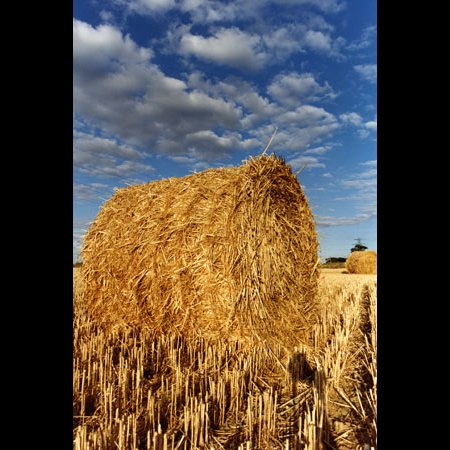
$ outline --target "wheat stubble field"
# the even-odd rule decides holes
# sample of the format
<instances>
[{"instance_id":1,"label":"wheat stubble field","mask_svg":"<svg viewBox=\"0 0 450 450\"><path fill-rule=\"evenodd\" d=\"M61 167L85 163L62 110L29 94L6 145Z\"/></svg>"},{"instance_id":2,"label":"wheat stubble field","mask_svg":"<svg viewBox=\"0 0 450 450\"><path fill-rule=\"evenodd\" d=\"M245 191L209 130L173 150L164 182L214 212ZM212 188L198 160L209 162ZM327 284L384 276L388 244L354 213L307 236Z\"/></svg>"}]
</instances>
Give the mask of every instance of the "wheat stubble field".
<instances>
[{"instance_id":1,"label":"wheat stubble field","mask_svg":"<svg viewBox=\"0 0 450 450\"><path fill-rule=\"evenodd\" d=\"M154 337L147 332L102 331L91 321L83 304L79 269L74 268L73 427L74 449L217 449L357 449L368 450L376 448L377 422L377 359L376 275L345 274L342 269L322 269L319 281L320 320L313 327L310 346L293 348L289 354L274 345L268 346L263 343L250 349L240 348L239 344L209 343L204 340L188 343L175 336Z\"/></svg>"}]
</instances>

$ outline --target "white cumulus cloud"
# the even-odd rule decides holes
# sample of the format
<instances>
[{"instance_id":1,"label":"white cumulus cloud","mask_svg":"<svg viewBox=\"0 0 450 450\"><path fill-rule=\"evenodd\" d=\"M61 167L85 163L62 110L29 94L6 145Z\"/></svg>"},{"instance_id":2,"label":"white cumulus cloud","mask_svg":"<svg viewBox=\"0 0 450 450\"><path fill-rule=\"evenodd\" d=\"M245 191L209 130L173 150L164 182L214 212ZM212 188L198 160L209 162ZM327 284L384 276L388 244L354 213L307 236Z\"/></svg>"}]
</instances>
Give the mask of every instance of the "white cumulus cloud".
<instances>
[{"instance_id":1,"label":"white cumulus cloud","mask_svg":"<svg viewBox=\"0 0 450 450\"><path fill-rule=\"evenodd\" d=\"M362 118L358 113L354 112L350 112L348 113L344 113L339 116L339 117L343 122L352 124L352 125L356 126L360 126L362 123Z\"/></svg>"},{"instance_id":2,"label":"white cumulus cloud","mask_svg":"<svg viewBox=\"0 0 450 450\"><path fill-rule=\"evenodd\" d=\"M184 140L187 134L218 127L228 129L239 128L242 112L234 103L198 90L189 88L185 81L165 75L151 60L151 50L140 47L127 36L122 35L120 31L110 25L101 25L96 28L79 21L74 21L74 111L76 115L91 123L96 123L106 134L116 136L131 147L139 146L142 152L155 153L160 151L172 154L184 153L185 145ZM215 152L212 147L207 153Z\"/></svg>"},{"instance_id":3,"label":"white cumulus cloud","mask_svg":"<svg viewBox=\"0 0 450 450\"><path fill-rule=\"evenodd\" d=\"M181 38L180 43L180 51L182 54L193 55L199 58L244 69L254 70L262 68L267 60L267 54L263 47L262 41L260 37L240 30L237 28L221 28L215 32L212 36L206 37L189 33L184 34Z\"/></svg>"},{"instance_id":4,"label":"white cumulus cloud","mask_svg":"<svg viewBox=\"0 0 450 450\"><path fill-rule=\"evenodd\" d=\"M334 99L336 95L330 85L326 82L320 85L311 73L301 73L292 72L290 73L277 75L268 87L268 93L274 98L284 104L292 106L306 103L317 102L326 99Z\"/></svg>"},{"instance_id":5,"label":"white cumulus cloud","mask_svg":"<svg viewBox=\"0 0 450 450\"><path fill-rule=\"evenodd\" d=\"M324 168L326 164L319 162L319 161L316 157L306 156L301 155L301 156L296 157L287 161L292 167L294 171L301 169L304 165L306 169L316 168Z\"/></svg>"},{"instance_id":6,"label":"white cumulus cloud","mask_svg":"<svg viewBox=\"0 0 450 450\"><path fill-rule=\"evenodd\" d=\"M363 78L371 83L376 83L377 79L377 64L364 64L360 65L355 65L354 67L355 71L363 77Z\"/></svg>"}]
</instances>

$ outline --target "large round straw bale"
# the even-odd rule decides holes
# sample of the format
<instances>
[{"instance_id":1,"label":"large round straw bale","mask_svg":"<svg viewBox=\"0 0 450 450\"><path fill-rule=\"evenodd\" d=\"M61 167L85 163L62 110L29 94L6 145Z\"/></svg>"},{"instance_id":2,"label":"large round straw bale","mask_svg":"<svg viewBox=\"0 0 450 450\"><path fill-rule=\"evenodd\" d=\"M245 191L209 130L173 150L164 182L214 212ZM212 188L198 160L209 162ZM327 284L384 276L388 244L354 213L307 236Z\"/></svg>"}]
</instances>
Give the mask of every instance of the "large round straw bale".
<instances>
[{"instance_id":1,"label":"large round straw bale","mask_svg":"<svg viewBox=\"0 0 450 450\"><path fill-rule=\"evenodd\" d=\"M318 276L318 245L313 217L304 193L291 168L282 158L272 155L252 158L239 167L211 169L181 178L172 178L120 189L104 204L85 237L82 252L83 263L84 297L93 317L106 325L147 328L159 333L176 333L185 337L228 338L255 341L274 339L280 343L294 344L305 337L315 315L315 300Z\"/></svg>"},{"instance_id":2,"label":"large round straw bale","mask_svg":"<svg viewBox=\"0 0 450 450\"><path fill-rule=\"evenodd\" d=\"M360 274L377 274L377 252L370 250L367 251L355 251L350 254L346 261L345 267L349 273Z\"/></svg>"}]
</instances>

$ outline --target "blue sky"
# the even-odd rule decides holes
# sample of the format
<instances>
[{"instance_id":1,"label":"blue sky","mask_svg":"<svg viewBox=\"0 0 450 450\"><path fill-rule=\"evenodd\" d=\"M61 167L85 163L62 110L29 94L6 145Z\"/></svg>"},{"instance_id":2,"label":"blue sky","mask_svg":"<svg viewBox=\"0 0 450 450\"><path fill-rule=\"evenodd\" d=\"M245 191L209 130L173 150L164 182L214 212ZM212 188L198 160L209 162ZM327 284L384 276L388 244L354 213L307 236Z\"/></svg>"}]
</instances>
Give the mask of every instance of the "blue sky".
<instances>
[{"instance_id":1,"label":"blue sky","mask_svg":"<svg viewBox=\"0 0 450 450\"><path fill-rule=\"evenodd\" d=\"M269 149L284 157L296 170L307 164L299 176L316 219L322 259L332 256L347 256L357 237L371 249L377 249L376 208L377 141L376 43L377 21L375 0L245 0L223 1L200 0L73 0L73 150L74 208L73 259L77 258L83 235L104 201L114 193L114 188L176 176L182 176L211 167L236 166L249 156L261 153L277 127L277 133Z\"/></svg>"}]
</instances>

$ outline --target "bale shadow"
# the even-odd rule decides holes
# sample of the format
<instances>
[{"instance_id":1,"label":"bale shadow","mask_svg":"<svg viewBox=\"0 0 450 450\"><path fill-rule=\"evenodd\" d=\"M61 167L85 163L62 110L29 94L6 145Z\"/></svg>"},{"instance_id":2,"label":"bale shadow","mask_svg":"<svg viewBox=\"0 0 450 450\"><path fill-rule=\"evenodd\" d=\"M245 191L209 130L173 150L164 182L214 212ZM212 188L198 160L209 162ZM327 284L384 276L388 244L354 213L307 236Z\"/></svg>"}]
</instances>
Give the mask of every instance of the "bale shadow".
<instances>
[{"instance_id":1,"label":"bale shadow","mask_svg":"<svg viewBox=\"0 0 450 450\"><path fill-rule=\"evenodd\" d=\"M358 374L360 379L359 390L367 395L361 395L361 399L362 405L367 414L362 424L356 429L355 434L356 438L360 446L364 448L370 448L370 446L376 446L376 432L371 425L374 417L373 413L371 411L371 406L367 400L368 396L367 394L374 385L372 376L366 364L361 364L358 370ZM360 330L363 336L367 338L369 345L375 345L372 341L372 324L370 318L371 301L369 287L367 284L363 290L361 303Z\"/></svg>"},{"instance_id":2,"label":"bale shadow","mask_svg":"<svg viewBox=\"0 0 450 450\"><path fill-rule=\"evenodd\" d=\"M287 369L292 381L292 397L295 398L298 394L298 382L306 383L312 386L315 385L315 390L320 385L326 386L326 377L323 370L313 368L309 362L306 353L302 351L295 351L290 358ZM336 442L332 432L332 426L328 417L328 412L325 411L323 427L322 442L324 450L334 450L338 449L338 445ZM297 417L292 422L292 434L297 437L299 430ZM297 441L296 441L293 447L300 450L304 448L303 444ZM300 408L297 413L300 414Z\"/></svg>"}]
</instances>

